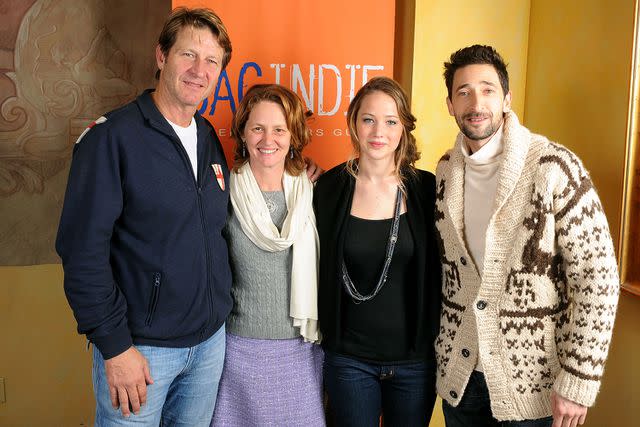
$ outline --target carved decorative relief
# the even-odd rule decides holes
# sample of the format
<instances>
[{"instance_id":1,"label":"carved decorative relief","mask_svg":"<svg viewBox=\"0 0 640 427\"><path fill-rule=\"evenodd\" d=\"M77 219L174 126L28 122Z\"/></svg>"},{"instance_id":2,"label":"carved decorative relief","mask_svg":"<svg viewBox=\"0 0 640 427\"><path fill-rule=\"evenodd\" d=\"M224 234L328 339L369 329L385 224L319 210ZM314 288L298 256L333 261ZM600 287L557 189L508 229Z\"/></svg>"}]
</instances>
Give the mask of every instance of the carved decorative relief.
<instances>
[{"instance_id":1,"label":"carved decorative relief","mask_svg":"<svg viewBox=\"0 0 640 427\"><path fill-rule=\"evenodd\" d=\"M66 0L12 1L11 13L0 6L0 25L15 33L0 33L0 42L13 37L15 44L0 49L0 144L0 265L14 265L59 262L53 247L73 144L86 125L104 113L132 100L142 89L153 85L154 61L137 59L140 50L153 60L153 49L162 21L170 9L170 4L151 9L157 2L144 1ZM16 16L14 6L25 9L23 16ZM140 25L141 15L148 19L146 24Z\"/></svg>"}]
</instances>

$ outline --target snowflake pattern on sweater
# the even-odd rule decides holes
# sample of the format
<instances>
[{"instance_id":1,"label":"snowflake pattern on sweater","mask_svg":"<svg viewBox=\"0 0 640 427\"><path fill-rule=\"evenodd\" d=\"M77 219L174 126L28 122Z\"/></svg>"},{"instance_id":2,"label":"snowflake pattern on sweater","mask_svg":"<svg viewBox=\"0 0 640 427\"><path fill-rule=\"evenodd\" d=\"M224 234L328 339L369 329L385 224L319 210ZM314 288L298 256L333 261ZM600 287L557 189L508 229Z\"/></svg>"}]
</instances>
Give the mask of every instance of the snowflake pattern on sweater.
<instances>
[{"instance_id":1,"label":"snowflake pattern on sweater","mask_svg":"<svg viewBox=\"0 0 640 427\"><path fill-rule=\"evenodd\" d=\"M619 291L619 280L615 255L604 211L586 169L574 154L562 146L530 132L520 124L513 112L505 116L503 141L504 149L494 209L486 234L485 258L481 277L466 247L463 230L464 162L459 145L463 143L462 135L458 136L455 147L442 157L437 169L436 225L438 230L443 269L443 296L440 333L436 341L438 369L437 387L440 395L455 407L458 403L479 356L490 393L493 416L500 420L536 419L551 415L550 394L552 389L562 396L586 406L593 405L598 391L611 338Z\"/></svg>"}]
</instances>

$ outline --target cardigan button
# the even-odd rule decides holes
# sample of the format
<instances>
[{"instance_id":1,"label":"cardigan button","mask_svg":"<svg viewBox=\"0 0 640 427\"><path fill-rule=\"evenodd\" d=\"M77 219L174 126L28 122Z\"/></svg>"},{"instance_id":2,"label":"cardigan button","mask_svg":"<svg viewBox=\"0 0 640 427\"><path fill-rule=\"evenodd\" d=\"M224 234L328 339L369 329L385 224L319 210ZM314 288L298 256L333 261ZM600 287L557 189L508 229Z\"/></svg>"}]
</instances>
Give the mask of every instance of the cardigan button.
<instances>
[{"instance_id":1,"label":"cardigan button","mask_svg":"<svg viewBox=\"0 0 640 427\"><path fill-rule=\"evenodd\" d=\"M485 301L481 300L477 302L476 307L480 310L484 310L486 308L487 304Z\"/></svg>"},{"instance_id":2,"label":"cardigan button","mask_svg":"<svg viewBox=\"0 0 640 427\"><path fill-rule=\"evenodd\" d=\"M465 257L461 257L460 260L461 264L464 266L466 266L467 262L466 258Z\"/></svg>"},{"instance_id":3,"label":"cardigan button","mask_svg":"<svg viewBox=\"0 0 640 427\"><path fill-rule=\"evenodd\" d=\"M450 391L449 395L450 393L450 395L453 399L457 399L458 395L455 391L451 390L453 391Z\"/></svg>"},{"instance_id":4,"label":"cardigan button","mask_svg":"<svg viewBox=\"0 0 640 427\"><path fill-rule=\"evenodd\" d=\"M468 349L464 348L464 350L463 348L461 352L463 356L463 357L468 358L470 355L470 351Z\"/></svg>"}]
</instances>

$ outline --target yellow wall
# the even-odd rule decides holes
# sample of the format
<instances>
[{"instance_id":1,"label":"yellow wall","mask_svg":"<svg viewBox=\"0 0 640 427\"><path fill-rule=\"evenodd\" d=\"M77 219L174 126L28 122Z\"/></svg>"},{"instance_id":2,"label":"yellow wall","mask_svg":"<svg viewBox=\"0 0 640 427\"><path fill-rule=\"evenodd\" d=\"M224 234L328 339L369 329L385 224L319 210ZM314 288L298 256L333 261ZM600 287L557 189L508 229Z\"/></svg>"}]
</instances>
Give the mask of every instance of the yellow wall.
<instances>
[{"instance_id":1,"label":"yellow wall","mask_svg":"<svg viewBox=\"0 0 640 427\"><path fill-rule=\"evenodd\" d=\"M524 121L529 128L567 146L581 158L591 173L605 208L615 241L618 237L624 166L626 126L628 107L633 39L635 0L574 0L562 2L551 0L532 0L525 112Z\"/></svg>"},{"instance_id":2,"label":"yellow wall","mask_svg":"<svg viewBox=\"0 0 640 427\"><path fill-rule=\"evenodd\" d=\"M91 355L86 350L85 340L75 332L76 324L65 298L62 285L62 268L58 265L42 265L30 267L0 267L0 336L2 340L0 346L0 377L5 379L6 403L0 403L0 426L70 426L93 425L93 394L91 386Z\"/></svg>"},{"instance_id":3,"label":"yellow wall","mask_svg":"<svg viewBox=\"0 0 640 427\"><path fill-rule=\"evenodd\" d=\"M475 43L492 44L503 54L509 63L515 110L530 128L555 139L576 151L591 171L611 223L613 235L617 235L622 173L622 156L630 60L633 0L569 0L561 2L548 0L491 0L478 2L470 0L416 0L415 8L407 7L415 16L413 71L411 75L413 110L418 119L417 137L423 153L421 167L432 170L441 154L452 145L457 129L445 106L446 91L442 77L442 64L453 50ZM0 377L5 378L7 403L0 403L0 426L60 425L65 426L91 425L93 416L93 399L90 381L90 356L85 350L84 339L75 333L75 322L63 294L61 268L55 264L31 267L0 267ZM638 421L632 414L640 405L638 355L640 351L640 299L622 294L613 343L601 393L587 420L587 426L631 426ZM431 426L444 427L439 402Z\"/></svg>"},{"instance_id":4,"label":"yellow wall","mask_svg":"<svg viewBox=\"0 0 640 427\"><path fill-rule=\"evenodd\" d=\"M515 111L529 128L565 145L577 153L591 172L606 211L614 240L618 241L624 158L624 150L629 89L635 0L587 0L473 1L417 0L415 10L414 56L411 93L413 112L418 118L417 136L423 156L420 166L431 171L442 153L451 146L458 130L445 105L446 90L442 78L442 64L455 49L477 43L494 45L508 63ZM638 355L640 351L640 298L622 292L614 336L601 391L596 406L590 410L586 425L596 427L608 425L625 427L638 424L635 412L640 406ZM441 410L436 408L431 426L443 426Z\"/></svg>"},{"instance_id":5,"label":"yellow wall","mask_svg":"<svg viewBox=\"0 0 640 427\"><path fill-rule=\"evenodd\" d=\"M617 243L619 235L627 117L632 60L635 0L573 0L560 2L553 0L532 0L531 4L525 112L524 123L531 129L565 145L579 156L590 171L608 217L612 235ZM622 292L614 335L601 391L596 404L587 417L587 426L627 426L638 425L640 370L638 363L640 351L640 298Z\"/></svg>"},{"instance_id":6,"label":"yellow wall","mask_svg":"<svg viewBox=\"0 0 640 427\"><path fill-rule=\"evenodd\" d=\"M412 111L418 119L415 133L422 155L418 166L434 172L437 161L446 150L452 146L458 130L454 120L449 116L445 102L447 93L442 74L444 61L456 50L472 44L488 44L494 46L509 61L510 85L513 95L513 108L519 115L523 114L525 99L525 82L527 62L527 46L529 34L529 0L495 0L480 2L469 0L417 0L415 4L415 30L413 42L413 70L411 82ZM440 398L437 400L430 427L444 427ZM491 5L490 11L486 5Z\"/></svg>"},{"instance_id":7,"label":"yellow wall","mask_svg":"<svg viewBox=\"0 0 640 427\"><path fill-rule=\"evenodd\" d=\"M443 64L455 50L473 44L491 44L509 61L510 85L513 95L513 110L521 116L524 110L526 69L527 65L527 46L529 34L529 0L497 0L483 1L461 0L417 0L415 8L415 26L412 89L412 107L414 115L418 118L417 128L415 133L423 156L418 167L433 171L437 161L446 150L452 146L458 130L454 120L448 114L445 101L447 93L443 77Z\"/></svg>"}]
</instances>

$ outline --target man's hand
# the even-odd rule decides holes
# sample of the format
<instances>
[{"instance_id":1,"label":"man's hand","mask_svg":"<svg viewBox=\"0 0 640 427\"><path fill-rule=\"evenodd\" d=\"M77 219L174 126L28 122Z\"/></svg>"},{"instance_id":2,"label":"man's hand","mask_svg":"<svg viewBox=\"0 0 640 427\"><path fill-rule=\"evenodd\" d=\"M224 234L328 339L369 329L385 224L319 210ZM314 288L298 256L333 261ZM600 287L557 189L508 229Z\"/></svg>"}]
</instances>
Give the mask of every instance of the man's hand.
<instances>
[{"instance_id":1,"label":"man's hand","mask_svg":"<svg viewBox=\"0 0 640 427\"><path fill-rule=\"evenodd\" d=\"M138 414L141 405L146 404L147 394L147 390L146 386L153 383L150 372L147 359L133 346L124 352L112 358L105 361L105 365L106 377L108 382L111 401L114 409L120 408L124 417L129 417L131 408L134 414Z\"/></svg>"},{"instance_id":2,"label":"man's hand","mask_svg":"<svg viewBox=\"0 0 640 427\"><path fill-rule=\"evenodd\" d=\"M325 171L311 158L305 157L305 161L307 166L306 172L308 177L310 181L315 183L318 179Z\"/></svg>"},{"instance_id":3,"label":"man's hand","mask_svg":"<svg viewBox=\"0 0 640 427\"><path fill-rule=\"evenodd\" d=\"M578 425L583 425L585 420L588 408L565 398L559 395L554 391L551 392L551 402L553 417L553 423L552 427L575 427Z\"/></svg>"}]
</instances>

